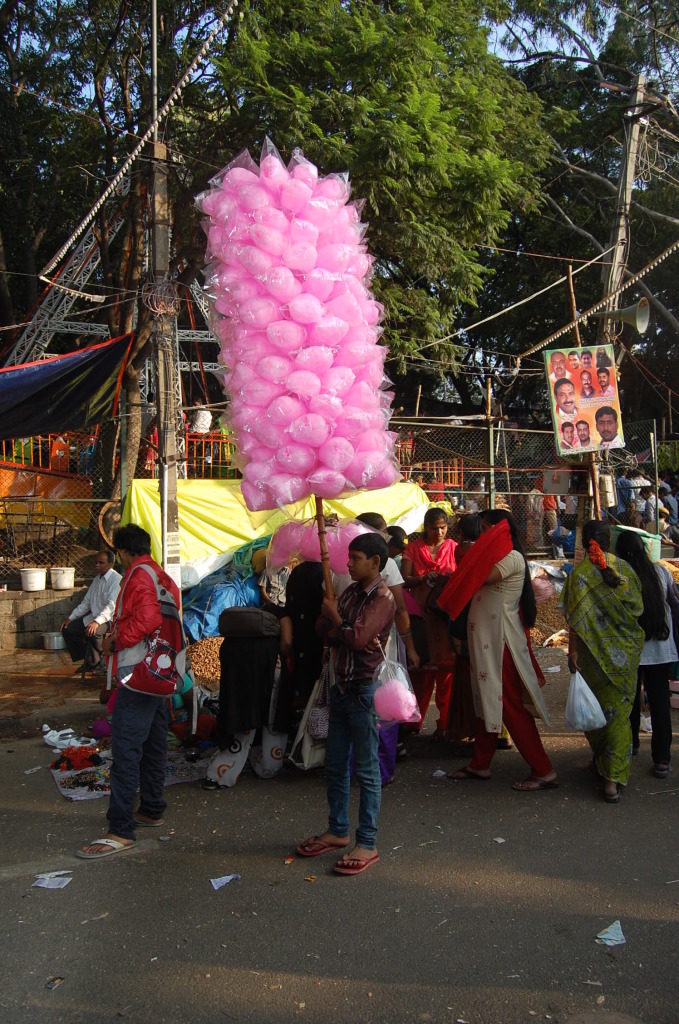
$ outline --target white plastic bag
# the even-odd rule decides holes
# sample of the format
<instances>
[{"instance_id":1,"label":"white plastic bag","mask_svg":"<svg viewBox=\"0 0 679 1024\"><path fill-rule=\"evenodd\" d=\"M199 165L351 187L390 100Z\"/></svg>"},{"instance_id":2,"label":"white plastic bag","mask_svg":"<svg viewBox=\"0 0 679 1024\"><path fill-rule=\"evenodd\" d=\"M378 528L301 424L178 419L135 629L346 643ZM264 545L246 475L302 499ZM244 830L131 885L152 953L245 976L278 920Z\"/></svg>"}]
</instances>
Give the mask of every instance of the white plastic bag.
<instances>
[{"instance_id":1,"label":"white plastic bag","mask_svg":"<svg viewBox=\"0 0 679 1024\"><path fill-rule=\"evenodd\" d=\"M321 739L315 739L310 736L308 726L308 721L311 710L318 698L324 683L322 674L314 685L301 720L292 746L288 758L292 763L303 770L309 770L324 766L326 741Z\"/></svg>"},{"instance_id":2,"label":"white plastic bag","mask_svg":"<svg viewBox=\"0 0 679 1024\"><path fill-rule=\"evenodd\" d=\"M606 725L606 718L597 699L578 670L571 677L565 712L565 720L568 727L574 731L591 731L601 728Z\"/></svg>"},{"instance_id":3,"label":"white plastic bag","mask_svg":"<svg viewBox=\"0 0 679 1024\"><path fill-rule=\"evenodd\" d=\"M421 718L413 688L405 668L396 661L385 659L375 671L373 679L376 684L374 695L374 705L377 716L383 724L402 723L419 723Z\"/></svg>"}]
</instances>

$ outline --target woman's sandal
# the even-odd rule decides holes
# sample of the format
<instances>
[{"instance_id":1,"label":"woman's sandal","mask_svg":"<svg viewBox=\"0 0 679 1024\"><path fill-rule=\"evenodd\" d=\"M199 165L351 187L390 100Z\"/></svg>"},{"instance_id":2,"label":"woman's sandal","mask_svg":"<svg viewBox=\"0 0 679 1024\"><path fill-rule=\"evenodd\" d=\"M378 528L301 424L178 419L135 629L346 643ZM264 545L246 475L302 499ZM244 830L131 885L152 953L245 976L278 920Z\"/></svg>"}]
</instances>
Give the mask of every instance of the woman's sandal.
<instances>
[{"instance_id":1,"label":"woman's sandal","mask_svg":"<svg viewBox=\"0 0 679 1024\"><path fill-rule=\"evenodd\" d=\"M449 773L447 777L453 781L488 781L491 776L489 775L483 775L473 771L468 765L452 773Z\"/></svg>"},{"instance_id":2,"label":"woman's sandal","mask_svg":"<svg viewBox=\"0 0 679 1024\"><path fill-rule=\"evenodd\" d=\"M604 789L604 799L606 803L612 804L616 804L620 801L621 789L620 784L616 784L616 789L615 793L607 793Z\"/></svg>"},{"instance_id":3,"label":"woman's sandal","mask_svg":"<svg viewBox=\"0 0 679 1024\"><path fill-rule=\"evenodd\" d=\"M512 789L521 792L536 792L555 789L559 788L559 783L555 779L544 779L532 776L524 780L518 781L512 784Z\"/></svg>"}]
</instances>

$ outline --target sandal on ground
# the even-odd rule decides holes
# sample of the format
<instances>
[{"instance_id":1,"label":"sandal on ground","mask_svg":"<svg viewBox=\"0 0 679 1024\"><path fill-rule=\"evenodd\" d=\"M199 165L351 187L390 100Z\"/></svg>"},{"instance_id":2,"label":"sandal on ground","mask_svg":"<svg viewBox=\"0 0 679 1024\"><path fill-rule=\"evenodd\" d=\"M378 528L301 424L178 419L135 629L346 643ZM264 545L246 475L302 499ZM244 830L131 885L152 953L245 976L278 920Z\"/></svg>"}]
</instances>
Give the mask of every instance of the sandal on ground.
<instances>
[{"instance_id":1,"label":"sandal on ground","mask_svg":"<svg viewBox=\"0 0 679 1024\"><path fill-rule=\"evenodd\" d=\"M620 784L616 784L616 789L615 793L607 793L604 789L604 802L611 804L617 804L620 800L621 793L621 789Z\"/></svg>"},{"instance_id":2,"label":"sandal on ground","mask_svg":"<svg viewBox=\"0 0 679 1024\"><path fill-rule=\"evenodd\" d=\"M141 827L161 827L164 823L164 819L160 818L152 818L149 816L138 813L133 816L134 824Z\"/></svg>"},{"instance_id":3,"label":"sandal on ground","mask_svg":"<svg viewBox=\"0 0 679 1024\"><path fill-rule=\"evenodd\" d=\"M349 845L349 838L344 842L331 843L324 840L317 836L310 836L296 847L296 852L299 856L306 857L314 857L323 855L329 852L340 850Z\"/></svg>"},{"instance_id":4,"label":"sandal on ground","mask_svg":"<svg viewBox=\"0 0 679 1024\"><path fill-rule=\"evenodd\" d=\"M136 845L136 841L124 841L108 837L104 837L93 841L85 847L81 848L76 851L76 856L82 859L99 859L128 850ZM88 847L98 846L107 848L94 852L90 852Z\"/></svg>"},{"instance_id":5,"label":"sandal on ground","mask_svg":"<svg viewBox=\"0 0 679 1024\"><path fill-rule=\"evenodd\" d=\"M468 765L452 773L448 773L448 778L454 781L488 781L491 776L489 775L483 775L473 771Z\"/></svg>"},{"instance_id":6,"label":"sandal on ground","mask_svg":"<svg viewBox=\"0 0 679 1024\"><path fill-rule=\"evenodd\" d=\"M512 783L512 789L521 792L537 792L545 790L551 790L559 788L559 783L554 779L545 779L531 776L523 780Z\"/></svg>"},{"instance_id":7,"label":"sandal on ground","mask_svg":"<svg viewBox=\"0 0 679 1024\"><path fill-rule=\"evenodd\" d=\"M667 779L671 770L671 766L668 764L654 764L653 769L653 773L656 778L661 779Z\"/></svg>"},{"instance_id":8,"label":"sandal on ground","mask_svg":"<svg viewBox=\"0 0 679 1024\"><path fill-rule=\"evenodd\" d=\"M365 858L361 858L354 856L346 856L337 861L333 867L334 872L343 875L355 875L361 873L378 862L380 858L376 851L371 857Z\"/></svg>"}]
</instances>

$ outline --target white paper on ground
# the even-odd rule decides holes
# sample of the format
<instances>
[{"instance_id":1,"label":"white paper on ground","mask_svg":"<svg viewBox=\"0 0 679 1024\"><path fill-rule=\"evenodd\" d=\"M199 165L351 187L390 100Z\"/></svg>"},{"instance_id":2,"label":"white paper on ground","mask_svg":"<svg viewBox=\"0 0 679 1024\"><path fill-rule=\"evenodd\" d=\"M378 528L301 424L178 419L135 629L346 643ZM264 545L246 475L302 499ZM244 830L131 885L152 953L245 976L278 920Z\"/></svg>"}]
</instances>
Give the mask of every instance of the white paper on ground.
<instances>
[{"instance_id":1,"label":"white paper on ground","mask_svg":"<svg viewBox=\"0 0 679 1024\"><path fill-rule=\"evenodd\" d=\"M233 881L240 880L242 875L235 873L215 878L210 880L214 890L217 890Z\"/></svg>"}]
</instances>

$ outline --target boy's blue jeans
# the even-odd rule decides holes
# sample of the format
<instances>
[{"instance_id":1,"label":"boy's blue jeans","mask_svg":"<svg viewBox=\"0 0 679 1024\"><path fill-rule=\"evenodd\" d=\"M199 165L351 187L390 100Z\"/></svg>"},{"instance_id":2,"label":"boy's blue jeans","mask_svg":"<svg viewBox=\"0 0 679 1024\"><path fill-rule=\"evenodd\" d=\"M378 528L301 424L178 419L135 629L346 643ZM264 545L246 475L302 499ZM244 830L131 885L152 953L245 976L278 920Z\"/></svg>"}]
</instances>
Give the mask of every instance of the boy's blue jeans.
<instances>
[{"instance_id":1,"label":"boy's blue jeans","mask_svg":"<svg viewBox=\"0 0 679 1024\"><path fill-rule=\"evenodd\" d=\"M342 837L349 835L349 812L350 780L349 761L352 745L354 754L355 775L360 787L359 820L356 836L356 845L368 849L374 849L376 845L377 826L381 802L381 780L379 767L377 718L374 709L372 684L368 684L358 693L342 693L336 686L332 688L330 696L330 712L325 764L329 810L329 831L334 835Z\"/></svg>"}]
</instances>

